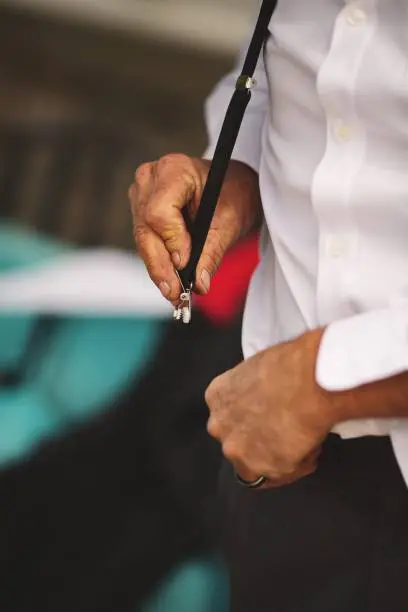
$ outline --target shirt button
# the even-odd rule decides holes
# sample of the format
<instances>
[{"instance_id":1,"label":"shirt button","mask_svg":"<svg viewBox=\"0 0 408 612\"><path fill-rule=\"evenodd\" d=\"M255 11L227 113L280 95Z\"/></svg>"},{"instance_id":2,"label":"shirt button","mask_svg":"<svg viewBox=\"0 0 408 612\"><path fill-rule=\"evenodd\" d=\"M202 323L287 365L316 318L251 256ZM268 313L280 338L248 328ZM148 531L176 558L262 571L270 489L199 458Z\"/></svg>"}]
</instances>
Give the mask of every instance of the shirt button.
<instances>
[{"instance_id":1,"label":"shirt button","mask_svg":"<svg viewBox=\"0 0 408 612\"><path fill-rule=\"evenodd\" d=\"M354 136L354 130L352 126L348 124L340 124L335 127L334 133L335 132L336 139L343 142L348 142L352 140Z\"/></svg>"},{"instance_id":2,"label":"shirt button","mask_svg":"<svg viewBox=\"0 0 408 612\"><path fill-rule=\"evenodd\" d=\"M366 22L367 16L366 12L363 10L355 7L351 7L347 9L347 22L351 25L360 25Z\"/></svg>"},{"instance_id":3,"label":"shirt button","mask_svg":"<svg viewBox=\"0 0 408 612\"><path fill-rule=\"evenodd\" d=\"M338 259L346 255L347 251L347 242L345 238L338 236L333 235L327 238L326 247L328 255L332 258Z\"/></svg>"}]
</instances>

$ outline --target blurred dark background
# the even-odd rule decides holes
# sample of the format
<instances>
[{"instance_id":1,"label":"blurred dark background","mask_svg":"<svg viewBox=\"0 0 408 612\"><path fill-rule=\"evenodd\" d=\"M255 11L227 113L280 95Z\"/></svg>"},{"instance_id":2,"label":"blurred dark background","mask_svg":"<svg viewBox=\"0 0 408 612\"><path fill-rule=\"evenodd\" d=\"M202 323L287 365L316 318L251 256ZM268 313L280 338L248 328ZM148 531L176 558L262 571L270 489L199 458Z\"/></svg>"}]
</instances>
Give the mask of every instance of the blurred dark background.
<instances>
[{"instance_id":1,"label":"blurred dark background","mask_svg":"<svg viewBox=\"0 0 408 612\"><path fill-rule=\"evenodd\" d=\"M236 295L228 295L228 279L249 275L257 257L255 242L242 245L229 257L222 282L196 307L190 328L175 325L134 251L127 191L137 165L172 151L200 155L206 144L202 103L220 77L231 67L259 0L0 0L0 609L5 612L112 612L227 612L228 586L219 548L219 517L217 482L221 459L220 448L206 433L205 389L214 377L241 361L240 330L246 278L233 284ZM134 310L114 311L98 302L98 312L64 307L65 295L76 300L76 275L65 271L76 255L94 253L87 290L91 293L101 248L113 253L112 273L131 286ZM42 293L59 298L62 309L19 302L23 289L32 296L41 280ZM48 282L43 273L54 265L66 275ZM13 308L7 303L4 286L14 290ZM110 290L110 279L101 268L102 284ZM88 265L85 255L80 270Z\"/></svg>"},{"instance_id":2,"label":"blurred dark background","mask_svg":"<svg viewBox=\"0 0 408 612\"><path fill-rule=\"evenodd\" d=\"M164 2L160 0L76 3L90 9L55 10L71 3L60 2L4 2L0 4L0 145L3 171L3 196L0 200L0 214L19 218L34 226L80 244L105 244L130 248L131 244L129 220L124 191L139 163L173 151L200 154L205 145L205 133L202 119L202 102L216 81L230 67L254 2ZM191 21L193 5L196 9L196 24L188 22L177 30L178 15L187 12ZM230 21L220 24L220 7L233 13ZM110 11L101 23L99 4L108 6ZM59 188L49 184L47 174L58 175ZM20 177L19 194L12 182L17 171ZM125 7L132 19L126 14L120 19L121 8ZM77 190L74 198L68 195L69 188ZM76 174L75 188L69 177ZM149 7L155 9L149 17ZM171 21L167 28L162 24Z\"/></svg>"}]
</instances>

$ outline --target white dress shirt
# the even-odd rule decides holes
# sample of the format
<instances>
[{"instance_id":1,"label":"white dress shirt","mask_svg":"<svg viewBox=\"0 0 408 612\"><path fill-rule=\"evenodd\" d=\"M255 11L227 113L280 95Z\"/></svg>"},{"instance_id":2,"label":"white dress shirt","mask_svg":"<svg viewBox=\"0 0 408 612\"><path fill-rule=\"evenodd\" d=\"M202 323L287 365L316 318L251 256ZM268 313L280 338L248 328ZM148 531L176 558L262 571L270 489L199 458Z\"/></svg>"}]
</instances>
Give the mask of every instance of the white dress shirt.
<instances>
[{"instance_id":1,"label":"white dress shirt","mask_svg":"<svg viewBox=\"0 0 408 612\"><path fill-rule=\"evenodd\" d=\"M403 0L281 0L270 24L270 37L256 73L256 85L232 158L245 162L258 172L265 219L261 242L261 261L251 281L244 320L243 345L246 357L282 341L296 337L307 330L327 325L319 352L316 371L317 382L326 390L345 390L408 370L408 2ZM345 438L367 435L390 435L403 473L408 484L408 419L372 419L351 421L337 426L335 431ZM227 105L231 97L239 68L219 83L205 104L210 144L205 156L211 158Z\"/></svg>"}]
</instances>

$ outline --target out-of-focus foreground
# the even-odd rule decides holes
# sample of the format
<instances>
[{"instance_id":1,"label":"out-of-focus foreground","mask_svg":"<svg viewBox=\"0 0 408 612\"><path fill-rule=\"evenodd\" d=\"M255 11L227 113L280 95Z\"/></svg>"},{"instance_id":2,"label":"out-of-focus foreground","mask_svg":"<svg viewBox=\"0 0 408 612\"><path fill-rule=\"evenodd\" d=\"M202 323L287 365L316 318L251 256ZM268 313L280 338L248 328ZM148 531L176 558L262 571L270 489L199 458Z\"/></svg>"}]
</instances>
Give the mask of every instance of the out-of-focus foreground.
<instances>
[{"instance_id":1,"label":"out-of-focus foreground","mask_svg":"<svg viewBox=\"0 0 408 612\"><path fill-rule=\"evenodd\" d=\"M239 279L225 301L225 281L195 307L194 324L187 330L171 323L170 312L134 254L126 192L138 164L171 151L199 154L206 144L201 103L221 75L227 71L249 26L257 1L127 0L3 0L0 4L0 492L0 609L27 612L36 606L51 612L133 612L225 612L227 591L223 567L218 558L216 483L220 460L219 448L206 436L204 390L213 377L240 361L240 320L246 280L257 260L251 241L228 256L223 278L236 278L239 258Z\"/></svg>"}]
</instances>

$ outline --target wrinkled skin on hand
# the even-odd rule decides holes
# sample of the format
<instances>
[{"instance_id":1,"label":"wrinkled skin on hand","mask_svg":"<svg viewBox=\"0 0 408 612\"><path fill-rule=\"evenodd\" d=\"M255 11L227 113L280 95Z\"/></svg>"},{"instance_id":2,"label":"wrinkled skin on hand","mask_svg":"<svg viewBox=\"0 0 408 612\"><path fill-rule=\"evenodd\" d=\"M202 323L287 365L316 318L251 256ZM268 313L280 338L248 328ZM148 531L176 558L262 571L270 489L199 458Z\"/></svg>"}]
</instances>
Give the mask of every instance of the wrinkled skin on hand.
<instances>
[{"instance_id":1,"label":"wrinkled skin on hand","mask_svg":"<svg viewBox=\"0 0 408 612\"><path fill-rule=\"evenodd\" d=\"M291 483L312 473L316 468L321 445L335 423L336 417L331 397L320 389L315 381L314 369L322 330L306 334L293 341L276 346L256 355L215 379L207 389L206 399L210 412L208 432L221 442L224 455L233 465L238 474L247 481L254 481L261 475L269 479L266 486L272 487Z\"/></svg>"},{"instance_id":2,"label":"wrinkled skin on hand","mask_svg":"<svg viewBox=\"0 0 408 612\"><path fill-rule=\"evenodd\" d=\"M184 269L189 259L191 248L191 241L182 212L186 208L191 219L195 218L210 166L210 161L178 154L170 154L156 161L144 164L137 169L134 182L129 190L133 220L134 236L138 252L144 261L150 276L166 298L176 305L180 294L180 284L174 269ZM203 295L208 292L212 277L229 247L240 237L249 231L260 216L261 206L258 183L258 175L242 162L232 161L229 167L205 247L198 265L195 290Z\"/></svg>"}]
</instances>

